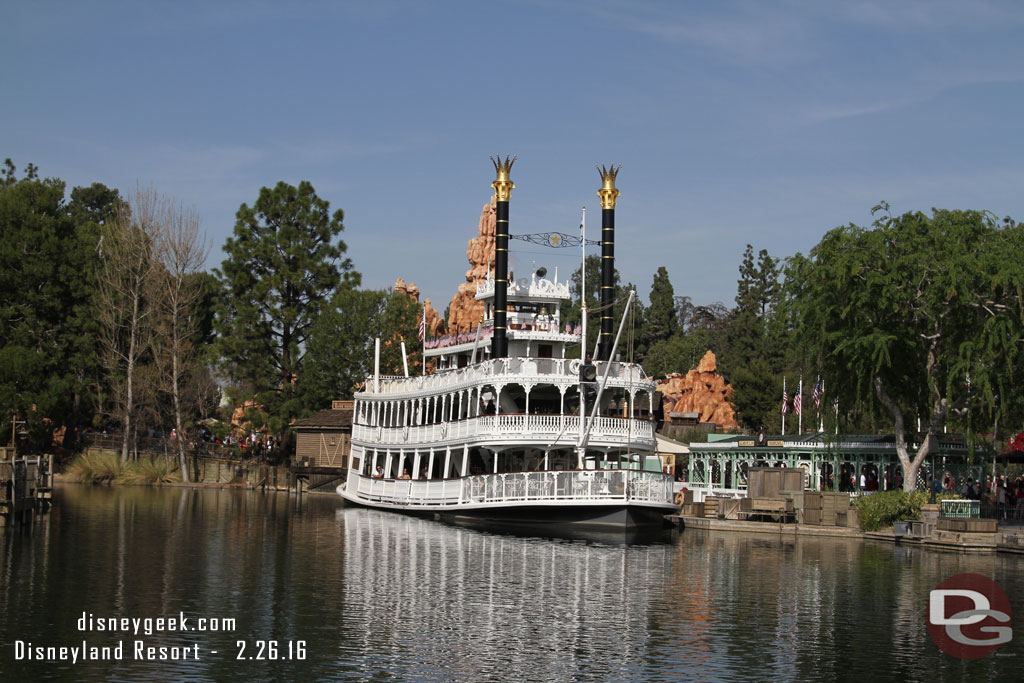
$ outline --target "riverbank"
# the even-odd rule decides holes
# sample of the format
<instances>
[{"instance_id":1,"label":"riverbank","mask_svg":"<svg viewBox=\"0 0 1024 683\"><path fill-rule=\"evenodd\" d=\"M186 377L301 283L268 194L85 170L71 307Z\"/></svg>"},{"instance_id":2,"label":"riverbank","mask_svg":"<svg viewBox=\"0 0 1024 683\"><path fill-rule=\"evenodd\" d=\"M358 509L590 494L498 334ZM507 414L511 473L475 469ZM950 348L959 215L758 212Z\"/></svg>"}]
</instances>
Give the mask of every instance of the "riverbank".
<instances>
[{"instance_id":1,"label":"riverbank","mask_svg":"<svg viewBox=\"0 0 1024 683\"><path fill-rule=\"evenodd\" d=\"M906 535L897 535L892 527L874 532L865 532L860 529L792 523L734 520L678 515L670 515L666 518L679 529L698 529L716 533L745 533L766 534L787 537L841 538L889 542L935 550L982 554L1005 553L1024 554L1024 525L1016 524L1003 525L993 533L959 532L936 530L927 536L913 537Z\"/></svg>"}]
</instances>

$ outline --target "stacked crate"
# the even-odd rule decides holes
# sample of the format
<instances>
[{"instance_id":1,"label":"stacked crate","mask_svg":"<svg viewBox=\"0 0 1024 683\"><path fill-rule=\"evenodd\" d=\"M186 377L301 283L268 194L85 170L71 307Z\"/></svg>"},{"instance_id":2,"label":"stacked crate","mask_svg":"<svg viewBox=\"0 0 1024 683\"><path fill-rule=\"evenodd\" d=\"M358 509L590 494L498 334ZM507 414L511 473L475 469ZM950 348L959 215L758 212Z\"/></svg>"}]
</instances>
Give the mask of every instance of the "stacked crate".
<instances>
[{"instance_id":1,"label":"stacked crate","mask_svg":"<svg viewBox=\"0 0 1024 683\"><path fill-rule=\"evenodd\" d=\"M823 493L815 491L806 491L802 500L804 504L802 518L802 523L814 525L818 525L822 524L822 503Z\"/></svg>"}]
</instances>

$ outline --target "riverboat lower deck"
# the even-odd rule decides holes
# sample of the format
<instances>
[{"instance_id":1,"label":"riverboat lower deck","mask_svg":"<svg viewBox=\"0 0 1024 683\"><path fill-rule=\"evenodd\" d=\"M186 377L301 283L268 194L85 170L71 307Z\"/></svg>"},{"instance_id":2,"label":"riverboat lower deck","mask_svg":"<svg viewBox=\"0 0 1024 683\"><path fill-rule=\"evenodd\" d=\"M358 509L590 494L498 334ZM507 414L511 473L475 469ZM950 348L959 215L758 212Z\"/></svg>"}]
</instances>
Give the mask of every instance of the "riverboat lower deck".
<instances>
[{"instance_id":1,"label":"riverboat lower deck","mask_svg":"<svg viewBox=\"0 0 1024 683\"><path fill-rule=\"evenodd\" d=\"M348 483L338 487L338 493L349 502L397 511L424 514L438 514L454 521L461 519L547 526L568 524L596 528L630 528L657 524L676 507L664 501L671 499L672 483L670 476L660 472L625 469L513 472L431 480L381 479L351 473Z\"/></svg>"}]
</instances>

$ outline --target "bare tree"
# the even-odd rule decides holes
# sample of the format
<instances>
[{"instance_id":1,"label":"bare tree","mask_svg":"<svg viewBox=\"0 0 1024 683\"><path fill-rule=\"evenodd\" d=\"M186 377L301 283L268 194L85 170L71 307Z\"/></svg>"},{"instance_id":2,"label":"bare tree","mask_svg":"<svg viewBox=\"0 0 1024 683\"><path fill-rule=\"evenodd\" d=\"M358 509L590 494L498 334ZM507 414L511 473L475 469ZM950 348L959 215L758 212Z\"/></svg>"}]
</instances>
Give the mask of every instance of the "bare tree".
<instances>
[{"instance_id":1,"label":"bare tree","mask_svg":"<svg viewBox=\"0 0 1024 683\"><path fill-rule=\"evenodd\" d=\"M153 300L159 312L159 328L162 333L154 337L155 356L163 371L164 387L172 396L174 425L177 436L175 443L183 481L190 482L185 450L185 434L183 418L183 391L186 377L196 353L195 340L199 333L197 310L202 294L202 281L194 276L204 264L208 251L206 237L200 233L199 220L194 208L185 208L170 202L163 202L161 218L156 225L156 256L160 265L154 279L158 286Z\"/></svg>"},{"instance_id":2,"label":"bare tree","mask_svg":"<svg viewBox=\"0 0 1024 683\"><path fill-rule=\"evenodd\" d=\"M116 219L105 225L98 248L100 259L98 278L98 313L103 360L111 378L123 431L121 457L126 461L135 426L133 420L136 410L135 384L137 367L149 344L151 308L148 304L147 295L151 290L155 262L153 258L154 235L162 210L162 201L153 190L138 188L118 209Z\"/></svg>"}]
</instances>

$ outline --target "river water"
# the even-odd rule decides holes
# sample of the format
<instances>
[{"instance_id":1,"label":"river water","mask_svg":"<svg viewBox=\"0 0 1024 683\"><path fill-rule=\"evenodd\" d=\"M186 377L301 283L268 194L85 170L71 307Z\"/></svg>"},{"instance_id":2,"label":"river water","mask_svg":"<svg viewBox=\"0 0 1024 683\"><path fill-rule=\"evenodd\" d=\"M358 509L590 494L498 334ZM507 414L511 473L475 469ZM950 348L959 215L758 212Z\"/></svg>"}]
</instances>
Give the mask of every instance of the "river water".
<instances>
[{"instance_id":1,"label":"river water","mask_svg":"<svg viewBox=\"0 0 1024 683\"><path fill-rule=\"evenodd\" d=\"M1014 614L1024 614L1024 556L971 556L836 539L781 540L763 535L685 531L630 545L612 539L554 540L487 533L394 514L344 506L332 495L291 496L254 491L65 485L57 489L53 510L25 527L0 529L0 673L4 680L117 680L594 681L897 680L901 681L1024 680L1024 630L994 655L968 662L945 655L930 641L924 620L929 591L948 576L970 571L993 578L1008 593ZM56 661L60 647L81 649L83 639L91 661ZM156 620L184 617L187 631L159 630L178 626Z\"/></svg>"}]
</instances>

